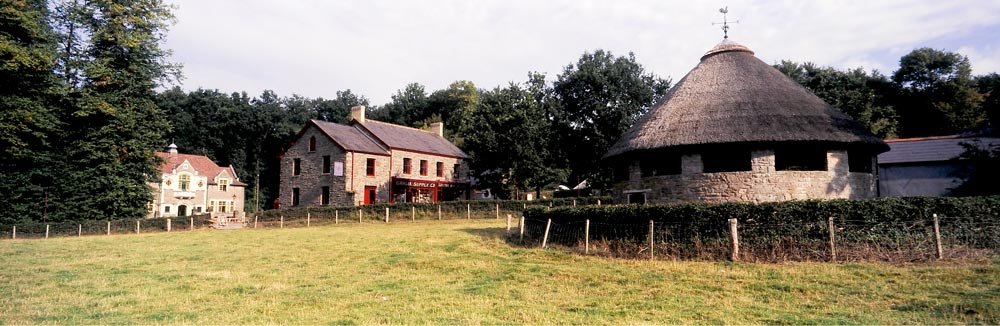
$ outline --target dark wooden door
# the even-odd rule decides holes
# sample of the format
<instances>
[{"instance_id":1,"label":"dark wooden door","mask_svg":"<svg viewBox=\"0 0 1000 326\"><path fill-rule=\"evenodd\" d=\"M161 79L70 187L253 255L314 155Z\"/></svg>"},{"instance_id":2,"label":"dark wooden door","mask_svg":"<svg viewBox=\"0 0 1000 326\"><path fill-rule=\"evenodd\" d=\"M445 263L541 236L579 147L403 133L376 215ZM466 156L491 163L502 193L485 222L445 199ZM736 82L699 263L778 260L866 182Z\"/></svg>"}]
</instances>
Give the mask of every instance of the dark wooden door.
<instances>
[{"instance_id":1,"label":"dark wooden door","mask_svg":"<svg viewBox=\"0 0 1000 326\"><path fill-rule=\"evenodd\" d=\"M364 204L367 205L371 205L376 203L376 190L377 188L373 186L366 186L364 192Z\"/></svg>"}]
</instances>

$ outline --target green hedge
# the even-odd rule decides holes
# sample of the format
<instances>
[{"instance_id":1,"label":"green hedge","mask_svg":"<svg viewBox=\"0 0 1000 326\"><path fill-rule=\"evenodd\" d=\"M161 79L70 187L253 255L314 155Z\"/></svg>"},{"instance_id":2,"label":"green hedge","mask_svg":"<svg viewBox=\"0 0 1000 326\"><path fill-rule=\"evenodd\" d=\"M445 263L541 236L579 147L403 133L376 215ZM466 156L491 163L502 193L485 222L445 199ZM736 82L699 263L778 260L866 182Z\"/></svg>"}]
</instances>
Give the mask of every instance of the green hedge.
<instances>
[{"instance_id":1,"label":"green hedge","mask_svg":"<svg viewBox=\"0 0 1000 326\"><path fill-rule=\"evenodd\" d=\"M1000 251L1000 196L985 197L928 197L886 198L863 200L815 200L768 203L740 203L653 205L629 205L545 208L535 207L526 210L525 237L536 241L542 237L548 218L553 224L549 242L577 246L584 236L584 220L590 220L590 238L615 242L648 242L650 220L654 221L655 242L669 246L680 258L700 256L706 244L718 246L728 242L728 218L738 219L740 244L767 260L817 259L825 250L829 234L828 219L834 217L838 246L862 248L854 251L860 259L869 259L874 255L909 255L904 260L919 260L933 254L933 213L939 216L942 238L947 246ZM775 253L805 258L774 257Z\"/></svg>"}]
</instances>

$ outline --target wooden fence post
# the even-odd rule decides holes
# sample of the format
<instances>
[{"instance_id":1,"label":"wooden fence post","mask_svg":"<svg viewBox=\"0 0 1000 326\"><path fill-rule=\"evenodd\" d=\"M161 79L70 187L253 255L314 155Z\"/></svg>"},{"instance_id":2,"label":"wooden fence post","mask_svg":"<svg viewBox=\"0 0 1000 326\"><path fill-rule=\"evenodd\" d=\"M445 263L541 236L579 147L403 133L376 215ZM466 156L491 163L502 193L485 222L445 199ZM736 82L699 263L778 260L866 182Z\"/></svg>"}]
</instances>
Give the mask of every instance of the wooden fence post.
<instances>
[{"instance_id":1,"label":"wooden fence post","mask_svg":"<svg viewBox=\"0 0 1000 326\"><path fill-rule=\"evenodd\" d=\"M308 228L311 224L311 213L309 212L307 212L307 226Z\"/></svg>"},{"instance_id":2,"label":"wooden fence post","mask_svg":"<svg viewBox=\"0 0 1000 326\"><path fill-rule=\"evenodd\" d=\"M193 217L189 218L189 230L194 230L194 226Z\"/></svg>"},{"instance_id":3,"label":"wooden fence post","mask_svg":"<svg viewBox=\"0 0 1000 326\"><path fill-rule=\"evenodd\" d=\"M107 221L107 235L111 235L110 221Z\"/></svg>"},{"instance_id":4,"label":"wooden fence post","mask_svg":"<svg viewBox=\"0 0 1000 326\"><path fill-rule=\"evenodd\" d=\"M168 218L167 221L167 232L170 232L172 228L172 223L171 219Z\"/></svg>"},{"instance_id":5,"label":"wooden fence post","mask_svg":"<svg viewBox=\"0 0 1000 326\"><path fill-rule=\"evenodd\" d=\"M415 207L411 205L411 221L415 221Z\"/></svg>"},{"instance_id":6,"label":"wooden fence post","mask_svg":"<svg viewBox=\"0 0 1000 326\"><path fill-rule=\"evenodd\" d=\"M471 204L467 204L467 219L471 219Z\"/></svg>"},{"instance_id":7,"label":"wooden fence post","mask_svg":"<svg viewBox=\"0 0 1000 326\"><path fill-rule=\"evenodd\" d=\"M575 198L574 200L573 198L572 204L575 208L577 206L577 202Z\"/></svg>"},{"instance_id":8,"label":"wooden fence post","mask_svg":"<svg viewBox=\"0 0 1000 326\"><path fill-rule=\"evenodd\" d=\"M82 237L82 224L78 224L78 237Z\"/></svg>"},{"instance_id":9,"label":"wooden fence post","mask_svg":"<svg viewBox=\"0 0 1000 326\"><path fill-rule=\"evenodd\" d=\"M589 254L589 240L590 220L586 218L585 225L585 254Z\"/></svg>"},{"instance_id":10,"label":"wooden fence post","mask_svg":"<svg viewBox=\"0 0 1000 326\"><path fill-rule=\"evenodd\" d=\"M943 250L940 233L939 224L939 219L937 214L933 214L933 228L935 240L936 250L936 255L937 259L943 259Z\"/></svg>"},{"instance_id":11,"label":"wooden fence post","mask_svg":"<svg viewBox=\"0 0 1000 326\"><path fill-rule=\"evenodd\" d=\"M387 206L385 209L385 216L384 221L385 223L389 223L389 209Z\"/></svg>"},{"instance_id":12,"label":"wooden fence post","mask_svg":"<svg viewBox=\"0 0 1000 326\"><path fill-rule=\"evenodd\" d=\"M360 206L358 209L358 218L359 224L362 223L362 212Z\"/></svg>"},{"instance_id":13,"label":"wooden fence post","mask_svg":"<svg viewBox=\"0 0 1000 326\"><path fill-rule=\"evenodd\" d=\"M523 209L521 210L526 210L526 203L521 204L523 205Z\"/></svg>"},{"instance_id":14,"label":"wooden fence post","mask_svg":"<svg viewBox=\"0 0 1000 326\"><path fill-rule=\"evenodd\" d=\"M441 206L442 205L438 204L437 208L437 219L440 220L441 220L442 216L442 213Z\"/></svg>"},{"instance_id":15,"label":"wooden fence post","mask_svg":"<svg viewBox=\"0 0 1000 326\"><path fill-rule=\"evenodd\" d=\"M335 224L339 224L339 210L335 210Z\"/></svg>"},{"instance_id":16,"label":"wooden fence post","mask_svg":"<svg viewBox=\"0 0 1000 326\"><path fill-rule=\"evenodd\" d=\"M829 245L830 257L831 262L836 262L837 258L835 239L834 217L830 216L828 219L829 241Z\"/></svg>"},{"instance_id":17,"label":"wooden fence post","mask_svg":"<svg viewBox=\"0 0 1000 326\"><path fill-rule=\"evenodd\" d=\"M546 227L543 238L542 248L546 248L547 246L547 241L551 225L551 219L550 217L547 221Z\"/></svg>"},{"instance_id":18,"label":"wooden fence post","mask_svg":"<svg viewBox=\"0 0 1000 326\"><path fill-rule=\"evenodd\" d=\"M284 219L282 214L281 216L280 214L280 221L279 228L283 228Z\"/></svg>"},{"instance_id":19,"label":"wooden fence post","mask_svg":"<svg viewBox=\"0 0 1000 326\"><path fill-rule=\"evenodd\" d=\"M731 249L731 260L735 262L739 260L739 245L738 238L737 219L733 218L729 218L729 225Z\"/></svg>"},{"instance_id":20,"label":"wooden fence post","mask_svg":"<svg viewBox=\"0 0 1000 326\"><path fill-rule=\"evenodd\" d=\"M254 224L253 228L256 229L258 226L258 220L259 216L257 215L255 215L254 218Z\"/></svg>"},{"instance_id":21,"label":"wooden fence post","mask_svg":"<svg viewBox=\"0 0 1000 326\"><path fill-rule=\"evenodd\" d=\"M140 220L136 220L136 234L140 234Z\"/></svg>"},{"instance_id":22,"label":"wooden fence post","mask_svg":"<svg viewBox=\"0 0 1000 326\"><path fill-rule=\"evenodd\" d=\"M520 240L523 244L524 237L525 225L524 224L525 220L524 216L521 216L519 223L519 230L520 236Z\"/></svg>"},{"instance_id":23,"label":"wooden fence post","mask_svg":"<svg viewBox=\"0 0 1000 326\"><path fill-rule=\"evenodd\" d=\"M507 214L506 217L506 233L508 233L509 235L512 225L512 218L511 214Z\"/></svg>"},{"instance_id":24,"label":"wooden fence post","mask_svg":"<svg viewBox=\"0 0 1000 326\"><path fill-rule=\"evenodd\" d=\"M49 227L50 227L47 223L46 228L45 238L48 239L49 237Z\"/></svg>"},{"instance_id":25,"label":"wooden fence post","mask_svg":"<svg viewBox=\"0 0 1000 326\"><path fill-rule=\"evenodd\" d=\"M12 239L16 239L16 225L15 225L13 226L12 227Z\"/></svg>"},{"instance_id":26,"label":"wooden fence post","mask_svg":"<svg viewBox=\"0 0 1000 326\"><path fill-rule=\"evenodd\" d=\"M497 202L496 207L496 217L494 218L499 219L499 205Z\"/></svg>"},{"instance_id":27,"label":"wooden fence post","mask_svg":"<svg viewBox=\"0 0 1000 326\"><path fill-rule=\"evenodd\" d=\"M649 226L649 242L650 256L650 260L654 260L654 244L655 246L654 239L654 221L650 219Z\"/></svg>"},{"instance_id":28,"label":"wooden fence post","mask_svg":"<svg viewBox=\"0 0 1000 326\"><path fill-rule=\"evenodd\" d=\"M597 206L601 206L601 200L599 199L597 199Z\"/></svg>"}]
</instances>

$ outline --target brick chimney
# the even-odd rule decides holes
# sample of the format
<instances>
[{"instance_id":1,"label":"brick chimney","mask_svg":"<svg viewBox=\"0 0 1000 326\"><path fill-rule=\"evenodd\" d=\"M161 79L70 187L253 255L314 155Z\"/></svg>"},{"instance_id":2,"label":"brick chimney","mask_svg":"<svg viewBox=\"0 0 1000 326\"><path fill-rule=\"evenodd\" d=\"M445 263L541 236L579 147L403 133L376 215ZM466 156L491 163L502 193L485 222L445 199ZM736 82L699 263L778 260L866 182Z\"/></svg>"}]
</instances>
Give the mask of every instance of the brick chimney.
<instances>
[{"instance_id":1,"label":"brick chimney","mask_svg":"<svg viewBox=\"0 0 1000 326\"><path fill-rule=\"evenodd\" d=\"M366 119L365 117L365 113L366 107L362 105L358 105L351 108L351 112L350 119L355 120L361 123L364 123Z\"/></svg>"},{"instance_id":2,"label":"brick chimney","mask_svg":"<svg viewBox=\"0 0 1000 326\"><path fill-rule=\"evenodd\" d=\"M443 134L444 128L443 122L436 122L430 124L430 132L435 134L443 138Z\"/></svg>"}]
</instances>

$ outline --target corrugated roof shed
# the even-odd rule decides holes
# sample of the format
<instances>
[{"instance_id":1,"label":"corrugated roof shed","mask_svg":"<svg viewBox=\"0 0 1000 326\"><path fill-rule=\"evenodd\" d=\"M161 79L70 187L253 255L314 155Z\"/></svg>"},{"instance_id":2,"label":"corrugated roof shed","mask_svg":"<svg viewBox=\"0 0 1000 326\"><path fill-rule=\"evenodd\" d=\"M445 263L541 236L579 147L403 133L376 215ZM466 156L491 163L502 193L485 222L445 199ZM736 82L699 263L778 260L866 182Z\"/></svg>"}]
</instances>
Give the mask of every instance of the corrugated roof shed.
<instances>
[{"instance_id":1,"label":"corrugated roof shed","mask_svg":"<svg viewBox=\"0 0 1000 326\"><path fill-rule=\"evenodd\" d=\"M879 164L895 164L925 162L932 162L947 161L958 157L965 150L961 143L977 143L981 146L1000 146L1000 138L992 137L981 137L961 138L957 136L947 136L945 137L917 138L909 139L900 139L887 141L891 151L883 153L878 156L878 160Z\"/></svg>"}]
</instances>

